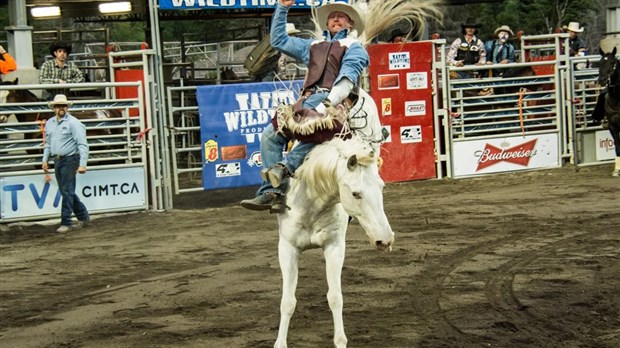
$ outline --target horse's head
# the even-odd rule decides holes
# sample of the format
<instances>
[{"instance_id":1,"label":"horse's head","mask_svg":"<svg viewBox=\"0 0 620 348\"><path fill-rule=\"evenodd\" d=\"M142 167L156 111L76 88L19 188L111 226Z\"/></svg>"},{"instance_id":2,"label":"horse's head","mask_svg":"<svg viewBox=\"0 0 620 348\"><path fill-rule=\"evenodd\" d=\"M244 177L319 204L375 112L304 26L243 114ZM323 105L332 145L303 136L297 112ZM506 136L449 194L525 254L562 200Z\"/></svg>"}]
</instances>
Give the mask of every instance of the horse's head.
<instances>
[{"instance_id":1,"label":"horse's head","mask_svg":"<svg viewBox=\"0 0 620 348\"><path fill-rule=\"evenodd\" d=\"M611 52L605 53L600 49L600 53L602 57L599 64L599 73L598 84L604 86L611 82L611 79L614 73L617 71L618 61L615 56L616 54L616 50L615 46Z\"/></svg>"},{"instance_id":2,"label":"horse's head","mask_svg":"<svg viewBox=\"0 0 620 348\"><path fill-rule=\"evenodd\" d=\"M6 99L6 103L14 103L35 102L39 102L39 99L31 92L27 90L19 89L9 90ZM20 79L16 78L15 80L11 81L5 81L1 84L6 85L18 85Z\"/></svg>"},{"instance_id":3,"label":"horse's head","mask_svg":"<svg viewBox=\"0 0 620 348\"><path fill-rule=\"evenodd\" d=\"M339 194L340 200L346 212L357 219L371 241L380 250L389 251L394 240L394 235L384 211L383 200L383 191L384 183L379 174L378 162L379 158L371 146L365 145L347 156L342 161L346 165L341 165L339 177Z\"/></svg>"},{"instance_id":4,"label":"horse's head","mask_svg":"<svg viewBox=\"0 0 620 348\"><path fill-rule=\"evenodd\" d=\"M344 140L337 138L314 148L304 163L295 174L299 181L305 182L309 200L329 202L333 204L340 202L347 214L357 219L374 245L380 250L391 250L391 245L394 240L394 235L384 211L382 190L385 185L378 172L378 157L377 153L370 144L355 136L349 140Z\"/></svg>"}]
</instances>

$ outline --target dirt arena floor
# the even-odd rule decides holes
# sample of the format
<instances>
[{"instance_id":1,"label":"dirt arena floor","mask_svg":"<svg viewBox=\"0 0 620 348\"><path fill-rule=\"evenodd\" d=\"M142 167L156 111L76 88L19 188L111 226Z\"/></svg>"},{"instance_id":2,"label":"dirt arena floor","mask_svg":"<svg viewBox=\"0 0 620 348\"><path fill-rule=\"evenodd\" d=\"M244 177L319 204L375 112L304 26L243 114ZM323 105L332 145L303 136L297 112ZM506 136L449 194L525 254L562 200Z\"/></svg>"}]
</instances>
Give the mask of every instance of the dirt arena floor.
<instances>
[{"instance_id":1,"label":"dirt arena floor","mask_svg":"<svg viewBox=\"0 0 620 348\"><path fill-rule=\"evenodd\" d=\"M573 167L472 179L419 181L386 185L385 208L397 238L392 253L381 253L372 249L359 225L353 222L349 228L347 254L343 273L344 319L350 347L563 347L620 347L620 178L610 177L611 165L577 169ZM0 347L273 347L279 319L280 283L275 216L241 209L236 202L252 194L254 187L225 191L190 194L179 197L172 212L95 216L89 228L60 235L53 233L56 225L38 223L1 225L0 236ZM332 347L332 319L325 296L327 290L321 252L312 249L302 255L297 307L289 333L289 347Z\"/></svg>"}]
</instances>

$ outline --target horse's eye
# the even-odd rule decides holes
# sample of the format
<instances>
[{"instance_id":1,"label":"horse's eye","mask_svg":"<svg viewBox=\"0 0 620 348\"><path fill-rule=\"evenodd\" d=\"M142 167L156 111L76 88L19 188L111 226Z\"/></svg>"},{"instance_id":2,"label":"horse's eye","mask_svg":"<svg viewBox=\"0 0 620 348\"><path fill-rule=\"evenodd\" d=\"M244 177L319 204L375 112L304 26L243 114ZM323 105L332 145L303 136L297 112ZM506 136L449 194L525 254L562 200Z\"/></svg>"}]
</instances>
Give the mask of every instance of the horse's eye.
<instances>
[{"instance_id":1,"label":"horse's eye","mask_svg":"<svg viewBox=\"0 0 620 348\"><path fill-rule=\"evenodd\" d=\"M360 192L352 192L352 196L356 199L362 199L362 196Z\"/></svg>"}]
</instances>

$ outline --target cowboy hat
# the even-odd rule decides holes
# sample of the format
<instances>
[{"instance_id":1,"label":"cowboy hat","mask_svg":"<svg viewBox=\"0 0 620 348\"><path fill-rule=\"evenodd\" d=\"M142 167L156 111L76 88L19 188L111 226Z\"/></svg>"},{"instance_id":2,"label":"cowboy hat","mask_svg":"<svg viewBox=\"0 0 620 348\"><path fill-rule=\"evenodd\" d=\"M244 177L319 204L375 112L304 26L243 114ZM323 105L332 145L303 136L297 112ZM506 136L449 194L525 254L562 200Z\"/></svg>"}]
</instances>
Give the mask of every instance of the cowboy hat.
<instances>
[{"instance_id":1,"label":"cowboy hat","mask_svg":"<svg viewBox=\"0 0 620 348\"><path fill-rule=\"evenodd\" d=\"M480 23L476 23L476 21L472 18L471 17L466 19L465 23L462 23L461 25L462 29L469 27L472 28L480 28L482 25Z\"/></svg>"},{"instance_id":2,"label":"cowboy hat","mask_svg":"<svg viewBox=\"0 0 620 348\"><path fill-rule=\"evenodd\" d=\"M291 23L286 23L286 31L288 35L291 35L300 33L301 31L295 28L295 24Z\"/></svg>"},{"instance_id":3,"label":"cowboy hat","mask_svg":"<svg viewBox=\"0 0 620 348\"><path fill-rule=\"evenodd\" d=\"M363 31L365 26L362 13L354 6L348 4L342 3L328 3L317 8L317 20L322 30L327 30L327 20L329 15L333 12L342 12L348 15L353 22L353 29L355 29L360 36Z\"/></svg>"},{"instance_id":4,"label":"cowboy hat","mask_svg":"<svg viewBox=\"0 0 620 348\"><path fill-rule=\"evenodd\" d=\"M55 52L59 49L65 49L68 56L71 52L72 48L71 44L66 43L61 41L57 41L52 44L49 48L50 56L51 54L54 58L55 56Z\"/></svg>"},{"instance_id":5,"label":"cowboy hat","mask_svg":"<svg viewBox=\"0 0 620 348\"><path fill-rule=\"evenodd\" d=\"M392 31L390 35L390 40L389 38L388 42L394 42L394 40L398 37L407 37L409 33L408 33L403 30L399 28L397 28Z\"/></svg>"},{"instance_id":6,"label":"cowboy hat","mask_svg":"<svg viewBox=\"0 0 620 348\"><path fill-rule=\"evenodd\" d=\"M496 35L497 36L499 32L504 31L510 34L511 37L515 35L514 34L510 27L506 25L503 25L494 30L494 35Z\"/></svg>"},{"instance_id":7,"label":"cowboy hat","mask_svg":"<svg viewBox=\"0 0 620 348\"><path fill-rule=\"evenodd\" d=\"M71 106L73 103L67 100L67 97L63 94L57 94L52 101L48 103L48 105L52 110L57 105L62 105Z\"/></svg>"},{"instance_id":8,"label":"cowboy hat","mask_svg":"<svg viewBox=\"0 0 620 348\"><path fill-rule=\"evenodd\" d=\"M583 32L584 28L582 26L580 29L580 26L578 22L571 22L567 25L569 26L563 26L563 29L578 33Z\"/></svg>"}]
</instances>

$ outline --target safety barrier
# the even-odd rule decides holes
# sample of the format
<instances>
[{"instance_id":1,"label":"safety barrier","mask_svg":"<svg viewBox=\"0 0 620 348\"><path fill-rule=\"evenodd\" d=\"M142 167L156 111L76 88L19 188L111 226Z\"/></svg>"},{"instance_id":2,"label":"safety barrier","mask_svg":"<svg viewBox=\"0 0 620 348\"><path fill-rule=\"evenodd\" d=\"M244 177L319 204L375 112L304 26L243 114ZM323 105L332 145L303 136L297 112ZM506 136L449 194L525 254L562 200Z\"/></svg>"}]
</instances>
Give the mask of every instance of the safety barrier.
<instances>
[{"instance_id":1,"label":"safety barrier","mask_svg":"<svg viewBox=\"0 0 620 348\"><path fill-rule=\"evenodd\" d=\"M614 160L615 154L613 140L608 130L603 128L592 119L592 113L596 105L597 100L602 88L598 84L598 68L592 66L601 60L600 54L582 57L571 57L566 80L566 97L564 105L566 110L566 114L572 125L568 138L572 150L571 163L578 165L591 165Z\"/></svg>"},{"instance_id":2,"label":"safety barrier","mask_svg":"<svg viewBox=\"0 0 620 348\"><path fill-rule=\"evenodd\" d=\"M113 89L120 87L137 89L137 98L122 99L111 97L107 99L75 100L68 112L80 118L86 127L89 146L88 172L78 177L80 192L91 212L98 213L149 209L150 191L148 187L147 168L149 161L145 131L144 98L140 81L119 83L99 83L67 85L71 87L103 89L106 95L113 95ZM3 103L0 108L0 116L6 117L8 121L0 124L0 200L1 222L41 219L59 216L59 195L53 174L47 179L41 169L44 128L44 122L35 119L45 119L44 114L52 115L46 101ZM47 89L58 86L43 85L1 85L0 91ZM141 110L136 117L129 117L129 109Z\"/></svg>"},{"instance_id":3,"label":"safety barrier","mask_svg":"<svg viewBox=\"0 0 620 348\"><path fill-rule=\"evenodd\" d=\"M500 65L446 67L444 61L436 63L436 75L441 81L442 106L436 105L435 113L439 114L444 131L445 150L439 158L445 161L446 175L452 177L461 177L500 172L561 166L565 162L577 164L596 164L612 159L611 137L590 119L599 91L596 81L598 77L598 69L591 67L601 56L568 57L568 53L552 55L536 56L542 52L561 52L561 47L567 39L566 34L549 35L527 36L522 37L522 62ZM460 72L463 78L450 78ZM438 50L443 53L446 47L439 45Z\"/></svg>"}]
</instances>

